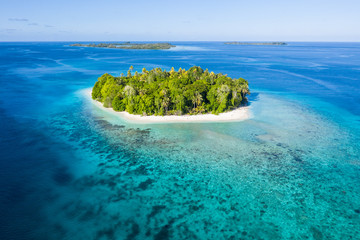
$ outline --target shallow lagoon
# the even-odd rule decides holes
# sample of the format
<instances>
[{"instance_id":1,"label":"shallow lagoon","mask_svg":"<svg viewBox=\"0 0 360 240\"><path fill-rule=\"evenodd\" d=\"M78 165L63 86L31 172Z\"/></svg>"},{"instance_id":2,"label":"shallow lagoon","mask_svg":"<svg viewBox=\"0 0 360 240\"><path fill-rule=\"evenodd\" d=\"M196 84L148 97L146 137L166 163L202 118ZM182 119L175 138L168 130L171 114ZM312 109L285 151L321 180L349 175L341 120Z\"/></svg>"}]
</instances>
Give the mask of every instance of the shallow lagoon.
<instances>
[{"instance_id":1,"label":"shallow lagoon","mask_svg":"<svg viewBox=\"0 0 360 240\"><path fill-rule=\"evenodd\" d=\"M0 44L1 78L2 85L0 102L1 126L1 210L1 239L253 239L355 239L360 233L360 181L359 111L357 91L360 87L358 75L360 70L359 45L334 43L293 43L288 46L230 46L219 43L189 43L178 43L181 47L175 51L153 51L71 48L65 43L4 43ZM91 105L77 91L91 86L102 72L118 74L133 64L136 70L159 66L167 68L176 67L188 68L194 64L236 77L241 76L249 80L253 93L249 101L253 118L237 123L194 123L141 125L128 123Z\"/></svg>"}]
</instances>

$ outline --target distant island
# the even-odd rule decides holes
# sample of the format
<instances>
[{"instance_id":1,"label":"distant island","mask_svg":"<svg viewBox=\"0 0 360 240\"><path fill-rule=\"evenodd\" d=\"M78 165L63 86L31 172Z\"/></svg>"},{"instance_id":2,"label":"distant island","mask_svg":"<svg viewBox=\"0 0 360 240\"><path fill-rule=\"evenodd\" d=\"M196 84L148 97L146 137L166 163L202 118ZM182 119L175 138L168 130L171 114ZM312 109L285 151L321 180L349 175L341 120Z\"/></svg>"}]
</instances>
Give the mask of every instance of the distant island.
<instances>
[{"instance_id":1,"label":"distant island","mask_svg":"<svg viewBox=\"0 0 360 240\"><path fill-rule=\"evenodd\" d=\"M104 107L112 109L119 112L126 111L127 113L145 116L154 116L175 115L180 118L185 114L195 115L208 113L217 114L236 109L247 102L247 95L250 93L247 81L242 78L234 79L220 73L216 74L197 66L192 67L187 71L181 68L176 72L173 67L169 72L160 68L155 68L149 71L143 68L141 73L136 72L134 74L132 65L125 76L115 77L107 73L99 77L92 90L91 95L93 99L102 103ZM232 117L240 119L246 117L244 112ZM228 118L222 116L223 120Z\"/></svg>"},{"instance_id":2,"label":"distant island","mask_svg":"<svg viewBox=\"0 0 360 240\"><path fill-rule=\"evenodd\" d=\"M226 42L223 44L234 45L287 45L287 43L283 42Z\"/></svg>"},{"instance_id":3,"label":"distant island","mask_svg":"<svg viewBox=\"0 0 360 240\"><path fill-rule=\"evenodd\" d=\"M169 43L135 43L126 42L122 43L102 43L94 44L96 43L86 44L79 44L81 43L72 44L69 46L82 47L87 47L102 48L106 48L125 49L149 49L154 50L169 49L176 46Z\"/></svg>"}]
</instances>

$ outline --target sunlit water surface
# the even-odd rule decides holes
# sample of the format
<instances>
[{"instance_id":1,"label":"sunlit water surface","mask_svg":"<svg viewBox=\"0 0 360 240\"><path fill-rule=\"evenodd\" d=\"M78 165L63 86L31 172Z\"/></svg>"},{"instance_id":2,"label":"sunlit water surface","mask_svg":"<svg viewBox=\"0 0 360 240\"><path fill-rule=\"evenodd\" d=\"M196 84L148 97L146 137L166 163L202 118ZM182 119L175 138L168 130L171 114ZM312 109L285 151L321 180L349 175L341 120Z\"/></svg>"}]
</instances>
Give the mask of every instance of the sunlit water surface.
<instances>
[{"instance_id":1,"label":"sunlit water surface","mask_svg":"<svg viewBox=\"0 0 360 240\"><path fill-rule=\"evenodd\" d=\"M1 152L0 171L0 239L359 239L360 233L360 56L360 44L348 43L291 43L287 46L232 46L217 42L178 42L173 50L124 50L68 47L69 43L0 43L0 148ZM100 75L106 72L116 75L126 71L131 64L139 72L143 67L186 68L198 65L211 71L227 73L230 77L243 77L249 80L252 93L249 104L253 117L247 121L227 123L132 124L118 118L94 106L81 94L81 90L92 86Z\"/></svg>"}]
</instances>

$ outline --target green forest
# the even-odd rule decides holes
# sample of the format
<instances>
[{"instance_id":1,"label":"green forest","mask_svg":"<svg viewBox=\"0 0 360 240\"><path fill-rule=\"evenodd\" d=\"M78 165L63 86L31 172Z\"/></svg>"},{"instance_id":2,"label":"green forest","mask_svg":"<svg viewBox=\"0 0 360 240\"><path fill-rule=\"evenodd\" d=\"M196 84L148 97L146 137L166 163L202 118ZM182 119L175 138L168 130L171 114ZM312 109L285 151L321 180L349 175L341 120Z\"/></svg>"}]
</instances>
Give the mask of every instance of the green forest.
<instances>
[{"instance_id":1,"label":"green forest","mask_svg":"<svg viewBox=\"0 0 360 240\"><path fill-rule=\"evenodd\" d=\"M86 44L82 44L78 43L69 45L69 46L82 47L104 48L126 49L145 49L154 50L169 49L176 46L169 43L135 43L126 42L122 43L102 43L94 44L96 43Z\"/></svg>"},{"instance_id":2,"label":"green forest","mask_svg":"<svg viewBox=\"0 0 360 240\"><path fill-rule=\"evenodd\" d=\"M120 77L115 77L107 73L99 77L92 90L92 98L103 103L103 107L112 108L116 111L126 111L132 114L149 115L174 115L210 113L217 114L234 109L246 103L248 94L250 93L247 81L243 78L233 79L221 73L216 74L197 66L192 67L187 71L181 68L176 72L173 67L169 72L160 68L155 68L149 71L143 68L141 73L133 72L132 65L125 76L123 73Z\"/></svg>"}]
</instances>

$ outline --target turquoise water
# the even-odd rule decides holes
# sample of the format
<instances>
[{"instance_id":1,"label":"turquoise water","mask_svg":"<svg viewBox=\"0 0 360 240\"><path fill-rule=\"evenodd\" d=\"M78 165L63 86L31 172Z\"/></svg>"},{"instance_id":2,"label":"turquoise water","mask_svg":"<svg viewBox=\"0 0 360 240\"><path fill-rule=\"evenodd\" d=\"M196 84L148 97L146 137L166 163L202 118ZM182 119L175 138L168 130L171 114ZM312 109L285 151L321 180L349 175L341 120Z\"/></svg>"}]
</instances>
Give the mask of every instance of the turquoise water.
<instances>
[{"instance_id":1,"label":"turquoise water","mask_svg":"<svg viewBox=\"0 0 360 240\"><path fill-rule=\"evenodd\" d=\"M163 51L102 49L69 47L67 43L0 43L0 148L1 152L0 171L0 239L360 239L360 97L360 43L291 43L287 46L231 46L216 42L178 42L179 48ZM143 67L186 68L196 64L215 72L227 73L233 77L243 77L249 80L251 90L250 105L253 117L247 121L228 123L133 124L126 122L95 107L80 94L80 90L91 86L102 73L107 72L118 75L131 65L138 71Z\"/></svg>"}]
</instances>

